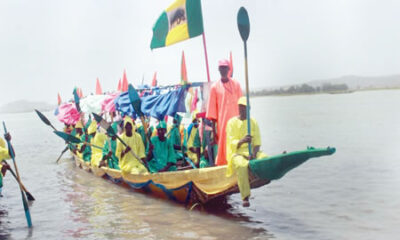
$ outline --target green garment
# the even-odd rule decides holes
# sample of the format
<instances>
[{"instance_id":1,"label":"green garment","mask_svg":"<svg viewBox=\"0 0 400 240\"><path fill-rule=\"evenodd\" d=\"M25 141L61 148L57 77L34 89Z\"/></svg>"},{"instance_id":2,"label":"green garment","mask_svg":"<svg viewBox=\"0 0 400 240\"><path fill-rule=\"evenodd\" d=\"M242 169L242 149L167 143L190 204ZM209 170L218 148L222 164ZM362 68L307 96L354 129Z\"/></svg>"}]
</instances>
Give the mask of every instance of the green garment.
<instances>
[{"instance_id":1,"label":"green garment","mask_svg":"<svg viewBox=\"0 0 400 240\"><path fill-rule=\"evenodd\" d=\"M116 140L112 140L110 137L105 143L103 149L103 158L110 152L110 148L112 153L110 160L109 158L108 161L108 167L114 169L120 170L119 165L119 159L115 156L117 144Z\"/></svg>"},{"instance_id":2,"label":"green garment","mask_svg":"<svg viewBox=\"0 0 400 240\"><path fill-rule=\"evenodd\" d=\"M91 160L91 153L92 155L91 147L88 145L87 144L85 149L82 153L82 157L85 162L90 162ZM81 137L81 141L85 141L86 135L87 134L83 134ZM86 141L90 143L93 137L90 135L88 135L88 141ZM80 147L84 144L82 144L78 147Z\"/></svg>"},{"instance_id":3,"label":"green garment","mask_svg":"<svg viewBox=\"0 0 400 240\"><path fill-rule=\"evenodd\" d=\"M145 132L143 125L141 126L137 129L137 131L140 135L144 144L145 148L145 152L147 156L148 153L149 145L149 141L148 143ZM153 127L152 125L149 129L148 127L148 132L147 134L149 137L150 138L152 134L154 128Z\"/></svg>"},{"instance_id":4,"label":"green garment","mask_svg":"<svg viewBox=\"0 0 400 240\"><path fill-rule=\"evenodd\" d=\"M159 137L158 136L154 136L150 140L154 147L153 152L153 158L148 162L148 166L151 173L154 173L159 171L165 167L168 163L172 163L175 164L168 169L168 171L176 171L176 160L175 151L174 151L172 142L168 139L164 141L160 141Z\"/></svg>"},{"instance_id":5,"label":"green garment","mask_svg":"<svg viewBox=\"0 0 400 240\"><path fill-rule=\"evenodd\" d=\"M170 131L168 135L168 139L172 144L172 146L177 145L183 147L181 144L181 135L178 126L174 124ZM183 157L182 152L182 150L177 150L173 148L173 150L177 159L179 159Z\"/></svg>"},{"instance_id":6,"label":"green garment","mask_svg":"<svg viewBox=\"0 0 400 240\"><path fill-rule=\"evenodd\" d=\"M201 156L200 161L199 167L202 168L208 167L209 165L209 161L203 156Z\"/></svg>"}]
</instances>

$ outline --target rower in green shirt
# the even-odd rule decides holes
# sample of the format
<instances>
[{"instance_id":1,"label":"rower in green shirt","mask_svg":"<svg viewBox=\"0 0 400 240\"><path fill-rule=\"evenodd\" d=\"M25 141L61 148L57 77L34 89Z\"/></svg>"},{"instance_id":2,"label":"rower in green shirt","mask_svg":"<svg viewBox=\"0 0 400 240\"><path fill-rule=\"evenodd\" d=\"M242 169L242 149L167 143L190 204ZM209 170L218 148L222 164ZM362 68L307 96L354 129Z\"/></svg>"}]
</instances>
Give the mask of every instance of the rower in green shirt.
<instances>
[{"instance_id":1,"label":"rower in green shirt","mask_svg":"<svg viewBox=\"0 0 400 240\"><path fill-rule=\"evenodd\" d=\"M103 149L103 159L100 165L101 166L106 166L110 168L120 170L119 163L119 159L115 156L117 143L116 139L117 139L116 135L111 136L107 134L109 138L105 143ZM114 131L114 133L118 133L118 123L114 121L111 126ZM107 159L107 165L106 162L105 162Z\"/></svg>"}]
</instances>

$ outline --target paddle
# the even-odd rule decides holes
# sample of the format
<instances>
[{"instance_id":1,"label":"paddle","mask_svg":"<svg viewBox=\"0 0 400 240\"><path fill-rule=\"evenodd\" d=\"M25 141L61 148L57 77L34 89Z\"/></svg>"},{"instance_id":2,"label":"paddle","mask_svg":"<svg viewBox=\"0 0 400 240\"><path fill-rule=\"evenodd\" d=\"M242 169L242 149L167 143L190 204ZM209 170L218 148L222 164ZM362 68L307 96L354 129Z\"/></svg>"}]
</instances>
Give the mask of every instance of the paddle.
<instances>
[{"instance_id":1,"label":"paddle","mask_svg":"<svg viewBox=\"0 0 400 240\"><path fill-rule=\"evenodd\" d=\"M238 12L237 19L237 23L240 35L242 39L244 44L245 66L245 70L246 92L246 96L247 104L246 108L248 135L251 135L250 116L250 110L249 93L248 72L247 50L247 40L249 36L250 28L249 18L248 15L247 10L243 7L241 7ZM253 155L252 154L251 143L248 143L249 152L249 156Z\"/></svg>"},{"instance_id":2,"label":"paddle","mask_svg":"<svg viewBox=\"0 0 400 240\"><path fill-rule=\"evenodd\" d=\"M80 100L79 96L77 92L77 88L74 88L73 92L75 105L76 105L76 108L79 113L81 112L80 104Z\"/></svg>"},{"instance_id":3,"label":"paddle","mask_svg":"<svg viewBox=\"0 0 400 240\"><path fill-rule=\"evenodd\" d=\"M50 122L45 115L40 112L39 110L35 109L35 111L41 120L47 125L51 127L56 131L56 129Z\"/></svg>"},{"instance_id":4,"label":"paddle","mask_svg":"<svg viewBox=\"0 0 400 240\"><path fill-rule=\"evenodd\" d=\"M83 143L88 145L92 147L93 147L100 149L104 149L101 147L82 140L76 137L71 135L64 132L58 131L54 131L55 134L60 137L66 141L70 143L78 144Z\"/></svg>"},{"instance_id":5,"label":"paddle","mask_svg":"<svg viewBox=\"0 0 400 240\"><path fill-rule=\"evenodd\" d=\"M13 161L14 167L16 171L16 174L18 181L21 193L23 205L28 226L30 229L32 226L31 216L30 213L29 208L25 194L24 194L22 185L20 180L20 176L18 170L15 159L15 155L14 150L12 146L10 141L6 139L7 141L8 148L9 154L11 157ZM3 125L5 134L8 134L5 123L3 120Z\"/></svg>"},{"instance_id":6,"label":"paddle","mask_svg":"<svg viewBox=\"0 0 400 240\"><path fill-rule=\"evenodd\" d=\"M99 123L102 128L106 130L110 137L111 136L116 136L116 137L125 147L129 147L128 146L115 132L112 128L110 124L105 121L101 116L95 113L92 113L92 114L95 119L95 121ZM132 149L131 148L130 152L135 158L145 166L147 170L149 170L146 164L134 153Z\"/></svg>"},{"instance_id":7,"label":"paddle","mask_svg":"<svg viewBox=\"0 0 400 240\"><path fill-rule=\"evenodd\" d=\"M61 153L57 160L56 161L56 165L58 163L62 156L69 148L67 145L66 147Z\"/></svg>"},{"instance_id":8,"label":"paddle","mask_svg":"<svg viewBox=\"0 0 400 240\"><path fill-rule=\"evenodd\" d=\"M130 84L129 83L128 89L128 93L130 101L136 113L140 118L145 131L147 140L148 140L147 131L147 124L144 119L144 115L142 111L141 110L141 100L137 92L134 87Z\"/></svg>"},{"instance_id":9,"label":"paddle","mask_svg":"<svg viewBox=\"0 0 400 240\"><path fill-rule=\"evenodd\" d=\"M23 187L22 188L24 191L29 201L34 201L35 199L32 194L28 191L22 183L23 182L18 182L19 181L14 171L10 168L9 169L9 170L19 184ZM4 160L1 161L4 162L7 164L8 163Z\"/></svg>"}]
</instances>

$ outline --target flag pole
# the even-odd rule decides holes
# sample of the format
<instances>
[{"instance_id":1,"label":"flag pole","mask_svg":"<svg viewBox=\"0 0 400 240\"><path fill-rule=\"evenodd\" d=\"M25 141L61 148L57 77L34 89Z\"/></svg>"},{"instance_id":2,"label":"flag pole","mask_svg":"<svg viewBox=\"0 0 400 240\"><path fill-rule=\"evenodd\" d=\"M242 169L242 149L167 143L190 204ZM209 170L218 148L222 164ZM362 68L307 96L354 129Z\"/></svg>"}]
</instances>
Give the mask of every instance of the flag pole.
<instances>
[{"instance_id":1,"label":"flag pole","mask_svg":"<svg viewBox=\"0 0 400 240\"><path fill-rule=\"evenodd\" d=\"M207 73L207 79L209 83L210 81L210 74L209 70L208 57L206 43L205 34L203 29L202 37L203 39L204 53L205 51L205 58Z\"/></svg>"}]
</instances>

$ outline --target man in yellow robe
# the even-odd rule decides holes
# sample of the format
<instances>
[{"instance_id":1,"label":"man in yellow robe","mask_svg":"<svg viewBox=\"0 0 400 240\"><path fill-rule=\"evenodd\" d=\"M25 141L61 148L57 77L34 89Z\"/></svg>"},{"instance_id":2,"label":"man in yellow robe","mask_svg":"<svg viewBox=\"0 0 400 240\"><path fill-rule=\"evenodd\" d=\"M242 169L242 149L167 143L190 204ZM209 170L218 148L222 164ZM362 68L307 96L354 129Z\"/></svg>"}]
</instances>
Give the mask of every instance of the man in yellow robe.
<instances>
[{"instance_id":1,"label":"man in yellow robe","mask_svg":"<svg viewBox=\"0 0 400 240\"><path fill-rule=\"evenodd\" d=\"M105 133L100 132L95 128L94 136L91 141L91 144L101 147L103 147L106 141L107 141L107 137ZM93 166L98 167L103 157L103 149L100 149L96 147L92 147L91 164ZM97 125L95 121L93 121L92 124L94 123L94 124L97 128Z\"/></svg>"},{"instance_id":2,"label":"man in yellow robe","mask_svg":"<svg viewBox=\"0 0 400 240\"><path fill-rule=\"evenodd\" d=\"M6 146L5 142L1 137L0 139L0 197L2 197L2 193L1 195L3 184L3 176L5 176L6 170L10 169L10 167L7 163L3 163L2 160L9 159L10 157L7 146ZM11 140L11 136L7 133L5 137L7 138L5 139L9 141Z\"/></svg>"},{"instance_id":3,"label":"man in yellow robe","mask_svg":"<svg viewBox=\"0 0 400 240\"><path fill-rule=\"evenodd\" d=\"M148 172L145 166L135 157L130 153L131 149L142 161L146 158L145 152L145 148L140 134L136 133L134 129L135 125L131 117L126 116L124 120L124 132L119 136L129 147L125 147L120 141L117 142L116 155L119 159L119 166L122 172L122 174L126 173L131 174L135 174L144 173Z\"/></svg>"},{"instance_id":4,"label":"man in yellow robe","mask_svg":"<svg viewBox=\"0 0 400 240\"><path fill-rule=\"evenodd\" d=\"M238 180L238 185L243 202L244 207L249 207L250 186L248 176L248 161L254 159L258 159L267 157L264 153L260 151L261 141L259 129L257 122L251 118L250 126L252 134L248 135L247 122L247 116L246 107L247 103L245 97L241 97L238 101L239 112L239 116L233 117L228 121L226 130L227 136L226 144L228 165L226 174L228 177L236 173ZM250 142L252 149L252 156L249 155L249 149L248 145Z\"/></svg>"}]
</instances>

